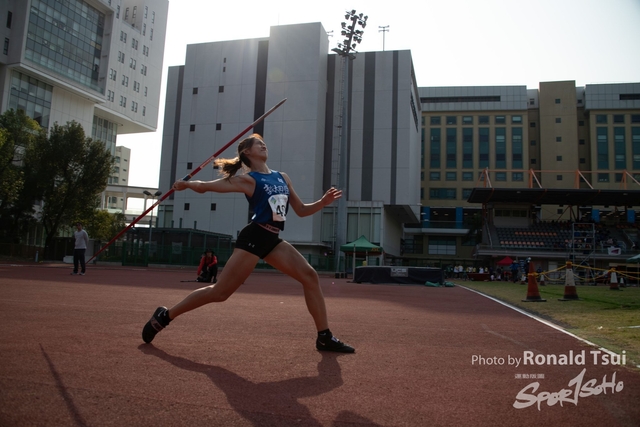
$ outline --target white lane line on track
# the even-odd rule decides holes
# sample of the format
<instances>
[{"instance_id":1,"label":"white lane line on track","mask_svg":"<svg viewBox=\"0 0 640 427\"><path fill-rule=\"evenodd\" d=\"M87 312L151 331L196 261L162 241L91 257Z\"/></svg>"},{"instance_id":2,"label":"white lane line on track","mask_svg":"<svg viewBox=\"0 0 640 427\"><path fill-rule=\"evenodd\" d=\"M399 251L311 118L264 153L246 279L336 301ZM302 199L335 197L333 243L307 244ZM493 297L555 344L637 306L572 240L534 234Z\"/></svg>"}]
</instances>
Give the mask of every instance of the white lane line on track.
<instances>
[{"instance_id":1,"label":"white lane line on track","mask_svg":"<svg viewBox=\"0 0 640 427\"><path fill-rule=\"evenodd\" d=\"M617 353L596 344L578 336L566 330L561 327L543 319L532 314L527 312L524 310L500 300L482 293L473 289L457 284L456 285L462 288L480 295L496 302L504 306L520 313L545 325L557 330L585 343L611 355L617 355ZM636 365L637 368L640 368L640 365Z\"/></svg>"}]
</instances>

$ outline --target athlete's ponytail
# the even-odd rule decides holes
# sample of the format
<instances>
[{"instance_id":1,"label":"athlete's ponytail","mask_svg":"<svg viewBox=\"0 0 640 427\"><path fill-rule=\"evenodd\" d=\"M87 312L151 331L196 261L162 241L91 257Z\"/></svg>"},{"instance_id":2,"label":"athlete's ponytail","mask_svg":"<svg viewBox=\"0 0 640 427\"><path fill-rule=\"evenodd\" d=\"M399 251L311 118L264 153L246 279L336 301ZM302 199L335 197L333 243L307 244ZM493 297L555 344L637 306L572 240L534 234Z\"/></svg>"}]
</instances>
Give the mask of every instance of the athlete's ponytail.
<instances>
[{"instance_id":1,"label":"athlete's ponytail","mask_svg":"<svg viewBox=\"0 0 640 427\"><path fill-rule=\"evenodd\" d=\"M251 147L257 141L262 141L262 137L258 134L253 134L239 142L237 150L238 154L239 155L232 159L216 159L213 165L221 168L220 173L223 177L228 179L234 176L242 167L244 165L249 168L251 167L251 163L247 156L243 152Z\"/></svg>"}]
</instances>

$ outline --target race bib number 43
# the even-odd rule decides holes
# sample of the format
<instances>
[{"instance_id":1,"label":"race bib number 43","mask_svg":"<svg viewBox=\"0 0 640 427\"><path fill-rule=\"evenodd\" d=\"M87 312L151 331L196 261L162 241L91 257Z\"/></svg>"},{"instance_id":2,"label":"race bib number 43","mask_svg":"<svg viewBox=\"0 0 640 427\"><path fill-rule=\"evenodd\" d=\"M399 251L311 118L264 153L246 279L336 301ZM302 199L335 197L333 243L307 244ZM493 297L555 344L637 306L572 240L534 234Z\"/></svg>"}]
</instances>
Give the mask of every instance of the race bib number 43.
<instances>
[{"instance_id":1,"label":"race bib number 43","mask_svg":"<svg viewBox=\"0 0 640 427\"><path fill-rule=\"evenodd\" d=\"M272 210L272 217L273 221L286 221L286 208L288 200L288 196L284 194L277 194L270 196L269 200L269 204Z\"/></svg>"}]
</instances>

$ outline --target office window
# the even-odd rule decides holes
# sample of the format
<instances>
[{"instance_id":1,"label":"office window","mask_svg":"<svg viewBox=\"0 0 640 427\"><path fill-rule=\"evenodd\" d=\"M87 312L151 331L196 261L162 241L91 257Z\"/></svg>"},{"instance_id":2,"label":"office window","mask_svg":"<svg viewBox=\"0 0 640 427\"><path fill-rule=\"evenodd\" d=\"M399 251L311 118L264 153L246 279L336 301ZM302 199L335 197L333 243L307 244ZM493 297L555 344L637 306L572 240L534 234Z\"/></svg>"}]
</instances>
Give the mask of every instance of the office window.
<instances>
[{"instance_id":1,"label":"office window","mask_svg":"<svg viewBox=\"0 0 640 427\"><path fill-rule=\"evenodd\" d=\"M457 168L457 128L447 128L446 145L446 168Z\"/></svg>"},{"instance_id":2,"label":"office window","mask_svg":"<svg viewBox=\"0 0 640 427\"><path fill-rule=\"evenodd\" d=\"M3 53L4 55L8 55L9 44L10 40L9 38L5 38L4 43L3 49Z\"/></svg>"},{"instance_id":3,"label":"office window","mask_svg":"<svg viewBox=\"0 0 640 427\"><path fill-rule=\"evenodd\" d=\"M614 168L619 170L626 169L626 151L625 128L623 127L614 127ZM615 115L614 120L615 122Z\"/></svg>"},{"instance_id":4,"label":"office window","mask_svg":"<svg viewBox=\"0 0 640 427\"><path fill-rule=\"evenodd\" d=\"M580 158L579 160L580 164L586 164L586 159L584 158Z\"/></svg>"},{"instance_id":5,"label":"office window","mask_svg":"<svg viewBox=\"0 0 640 427\"><path fill-rule=\"evenodd\" d=\"M514 115L516 116L512 116L512 123L515 124L521 124L522 122L522 116L520 115Z\"/></svg>"},{"instance_id":6,"label":"office window","mask_svg":"<svg viewBox=\"0 0 640 427\"><path fill-rule=\"evenodd\" d=\"M472 188L466 188L462 189L462 198L463 200L467 200L470 196L473 190Z\"/></svg>"},{"instance_id":7,"label":"office window","mask_svg":"<svg viewBox=\"0 0 640 427\"><path fill-rule=\"evenodd\" d=\"M623 174L621 173L615 173L614 176L615 182L618 183L622 182Z\"/></svg>"},{"instance_id":8,"label":"office window","mask_svg":"<svg viewBox=\"0 0 640 427\"><path fill-rule=\"evenodd\" d=\"M534 122L530 122L530 126L531 128L535 128L536 127L536 123Z\"/></svg>"},{"instance_id":9,"label":"office window","mask_svg":"<svg viewBox=\"0 0 640 427\"><path fill-rule=\"evenodd\" d=\"M187 165L187 170L191 170L193 167L193 166L192 162L188 162Z\"/></svg>"},{"instance_id":10,"label":"office window","mask_svg":"<svg viewBox=\"0 0 640 427\"><path fill-rule=\"evenodd\" d=\"M446 172L446 173L445 177L446 181L456 181L457 179L457 173L455 172Z\"/></svg>"},{"instance_id":11,"label":"office window","mask_svg":"<svg viewBox=\"0 0 640 427\"><path fill-rule=\"evenodd\" d=\"M555 123L561 123L561 119L562 118L559 117L555 118Z\"/></svg>"},{"instance_id":12,"label":"office window","mask_svg":"<svg viewBox=\"0 0 640 427\"><path fill-rule=\"evenodd\" d=\"M556 160L558 161L562 161L562 156L556 156Z\"/></svg>"},{"instance_id":13,"label":"office window","mask_svg":"<svg viewBox=\"0 0 640 427\"><path fill-rule=\"evenodd\" d=\"M496 172L496 173L495 177L496 181L506 181L507 179L507 173L505 172Z\"/></svg>"},{"instance_id":14,"label":"office window","mask_svg":"<svg viewBox=\"0 0 640 427\"><path fill-rule=\"evenodd\" d=\"M457 117L455 116L446 116L446 124L449 125L456 125L457 123Z\"/></svg>"},{"instance_id":15,"label":"office window","mask_svg":"<svg viewBox=\"0 0 640 427\"><path fill-rule=\"evenodd\" d=\"M441 176L440 172L430 172L429 177L430 175L430 181L439 181L441 180Z\"/></svg>"},{"instance_id":16,"label":"office window","mask_svg":"<svg viewBox=\"0 0 640 427\"><path fill-rule=\"evenodd\" d=\"M184 206L184 210L186 211L190 210L190 203L185 203Z\"/></svg>"},{"instance_id":17,"label":"office window","mask_svg":"<svg viewBox=\"0 0 640 427\"><path fill-rule=\"evenodd\" d=\"M225 92L224 91L224 86L219 86L218 92L221 93Z\"/></svg>"},{"instance_id":18,"label":"office window","mask_svg":"<svg viewBox=\"0 0 640 427\"><path fill-rule=\"evenodd\" d=\"M523 181L523 173L521 172L513 172L512 175L512 181Z\"/></svg>"},{"instance_id":19,"label":"office window","mask_svg":"<svg viewBox=\"0 0 640 427\"><path fill-rule=\"evenodd\" d=\"M535 140L531 140L530 143L531 146L535 146L537 143L537 141Z\"/></svg>"},{"instance_id":20,"label":"office window","mask_svg":"<svg viewBox=\"0 0 640 427\"><path fill-rule=\"evenodd\" d=\"M533 165L537 163L537 160L534 158L533 157L530 161L531 164Z\"/></svg>"},{"instance_id":21,"label":"office window","mask_svg":"<svg viewBox=\"0 0 640 427\"><path fill-rule=\"evenodd\" d=\"M622 124L625 122L624 119L624 115L613 115L613 123L618 124Z\"/></svg>"},{"instance_id":22,"label":"office window","mask_svg":"<svg viewBox=\"0 0 640 427\"><path fill-rule=\"evenodd\" d=\"M562 142L562 138L561 136L557 136L556 138L556 142Z\"/></svg>"},{"instance_id":23,"label":"office window","mask_svg":"<svg viewBox=\"0 0 640 427\"><path fill-rule=\"evenodd\" d=\"M197 88L193 88L192 93L193 94L198 94L198 88L196 87Z\"/></svg>"},{"instance_id":24,"label":"office window","mask_svg":"<svg viewBox=\"0 0 640 427\"><path fill-rule=\"evenodd\" d=\"M462 151L463 149L462 157L462 168L473 168L473 128L463 128L463 132Z\"/></svg>"},{"instance_id":25,"label":"office window","mask_svg":"<svg viewBox=\"0 0 640 427\"><path fill-rule=\"evenodd\" d=\"M12 24L12 12L8 10L7 15L6 27L10 29Z\"/></svg>"},{"instance_id":26,"label":"office window","mask_svg":"<svg viewBox=\"0 0 640 427\"><path fill-rule=\"evenodd\" d=\"M631 134L632 142L631 140L632 160L632 169L636 170L640 170L640 127L631 127Z\"/></svg>"},{"instance_id":27,"label":"office window","mask_svg":"<svg viewBox=\"0 0 640 427\"><path fill-rule=\"evenodd\" d=\"M523 146L522 127L512 127L512 168L519 169L523 167Z\"/></svg>"},{"instance_id":28,"label":"office window","mask_svg":"<svg viewBox=\"0 0 640 427\"><path fill-rule=\"evenodd\" d=\"M599 173L597 174L598 178L598 182L609 182L609 173Z\"/></svg>"},{"instance_id":29,"label":"office window","mask_svg":"<svg viewBox=\"0 0 640 427\"><path fill-rule=\"evenodd\" d=\"M484 168L489 167L490 144L489 137L489 128L479 128L479 143L478 166L480 168Z\"/></svg>"},{"instance_id":30,"label":"office window","mask_svg":"<svg viewBox=\"0 0 640 427\"><path fill-rule=\"evenodd\" d=\"M191 124L190 127L190 132L192 132L196 130L196 126L195 124Z\"/></svg>"},{"instance_id":31,"label":"office window","mask_svg":"<svg viewBox=\"0 0 640 427\"><path fill-rule=\"evenodd\" d=\"M222 129L222 125L221 123L217 123L216 126L216 130L220 130Z\"/></svg>"},{"instance_id":32,"label":"office window","mask_svg":"<svg viewBox=\"0 0 640 427\"><path fill-rule=\"evenodd\" d=\"M211 211L216 211L217 205L216 203L211 203L210 208Z\"/></svg>"},{"instance_id":33,"label":"office window","mask_svg":"<svg viewBox=\"0 0 640 427\"><path fill-rule=\"evenodd\" d=\"M456 237L446 237L442 236L436 237L431 237L430 235L428 243L428 253L431 255L456 255Z\"/></svg>"},{"instance_id":34,"label":"office window","mask_svg":"<svg viewBox=\"0 0 640 427\"><path fill-rule=\"evenodd\" d=\"M563 180L563 176L561 175L557 175L556 178L557 181L559 181Z\"/></svg>"},{"instance_id":35,"label":"office window","mask_svg":"<svg viewBox=\"0 0 640 427\"><path fill-rule=\"evenodd\" d=\"M441 123L441 117L439 116L431 116L430 119L430 125L440 125Z\"/></svg>"},{"instance_id":36,"label":"office window","mask_svg":"<svg viewBox=\"0 0 640 427\"><path fill-rule=\"evenodd\" d=\"M496 135L495 136L495 168L502 169L506 168L506 128L496 128L495 131Z\"/></svg>"},{"instance_id":37,"label":"office window","mask_svg":"<svg viewBox=\"0 0 640 427\"><path fill-rule=\"evenodd\" d=\"M584 126L585 122L581 120L579 122L578 120L578 125L580 126Z\"/></svg>"},{"instance_id":38,"label":"office window","mask_svg":"<svg viewBox=\"0 0 640 427\"><path fill-rule=\"evenodd\" d=\"M596 145L597 143L596 151L597 149L597 169L609 169L609 160L608 133L606 127L597 127L596 130L597 140Z\"/></svg>"},{"instance_id":39,"label":"office window","mask_svg":"<svg viewBox=\"0 0 640 427\"><path fill-rule=\"evenodd\" d=\"M462 172L462 181L473 181L473 172Z\"/></svg>"},{"instance_id":40,"label":"office window","mask_svg":"<svg viewBox=\"0 0 640 427\"><path fill-rule=\"evenodd\" d=\"M599 124L606 124L607 122L607 115L596 115L596 123Z\"/></svg>"},{"instance_id":41,"label":"office window","mask_svg":"<svg viewBox=\"0 0 640 427\"><path fill-rule=\"evenodd\" d=\"M495 124L505 124L506 122L506 116L501 115L499 116L495 116Z\"/></svg>"},{"instance_id":42,"label":"office window","mask_svg":"<svg viewBox=\"0 0 640 427\"><path fill-rule=\"evenodd\" d=\"M478 119L478 123L481 124L489 124L490 122L489 116L479 116Z\"/></svg>"},{"instance_id":43,"label":"office window","mask_svg":"<svg viewBox=\"0 0 640 427\"><path fill-rule=\"evenodd\" d=\"M635 115L631 115L631 123L640 123L640 114L633 114Z\"/></svg>"},{"instance_id":44,"label":"office window","mask_svg":"<svg viewBox=\"0 0 640 427\"><path fill-rule=\"evenodd\" d=\"M473 123L473 116L463 116L462 119L462 123L466 125L472 125Z\"/></svg>"},{"instance_id":45,"label":"office window","mask_svg":"<svg viewBox=\"0 0 640 427\"><path fill-rule=\"evenodd\" d=\"M586 144L585 139L579 139L579 145L584 145Z\"/></svg>"},{"instance_id":46,"label":"office window","mask_svg":"<svg viewBox=\"0 0 640 427\"><path fill-rule=\"evenodd\" d=\"M431 128L430 133L430 168L441 168L441 128Z\"/></svg>"},{"instance_id":47,"label":"office window","mask_svg":"<svg viewBox=\"0 0 640 427\"><path fill-rule=\"evenodd\" d=\"M437 200L456 200L456 188L432 188L429 190L430 194L430 199Z\"/></svg>"},{"instance_id":48,"label":"office window","mask_svg":"<svg viewBox=\"0 0 640 427\"><path fill-rule=\"evenodd\" d=\"M555 103L558 104L562 103L561 102L561 99L557 98L556 100L555 98Z\"/></svg>"}]
</instances>

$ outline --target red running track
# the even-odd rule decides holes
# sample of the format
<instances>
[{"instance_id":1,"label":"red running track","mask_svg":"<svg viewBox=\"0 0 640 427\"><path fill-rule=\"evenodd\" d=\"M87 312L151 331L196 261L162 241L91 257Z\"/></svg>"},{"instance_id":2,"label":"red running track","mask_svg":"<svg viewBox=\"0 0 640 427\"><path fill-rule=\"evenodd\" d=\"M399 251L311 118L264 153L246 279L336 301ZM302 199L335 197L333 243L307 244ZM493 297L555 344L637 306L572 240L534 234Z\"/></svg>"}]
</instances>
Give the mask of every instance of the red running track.
<instances>
[{"instance_id":1,"label":"red running track","mask_svg":"<svg viewBox=\"0 0 640 427\"><path fill-rule=\"evenodd\" d=\"M179 282L194 278L194 271L89 265L86 276L70 276L69 265L0 265L0 270L0 300L2 304L0 331L0 426L491 426L640 426L640 373L627 367L593 363L592 348L568 335L466 289L356 284L326 277L321 279L334 334L358 349L355 355L322 354L314 349L315 332L299 284L278 273L254 273L233 297L224 303L208 305L178 318L149 345L143 344L139 333L157 305L172 305L201 284ZM538 355L586 354L585 365L509 365L509 358L521 358L528 350ZM562 401L545 400L517 410L513 402L531 403L543 392L570 392ZM581 398L571 395L583 369ZM603 382L606 394L592 395ZM536 393L527 385L539 382ZM474 356L483 358L484 364L474 363ZM529 398L516 399L519 393L530 394ZM494 358L503 365L487 363Z\"/></svg>"}]
</instances>

